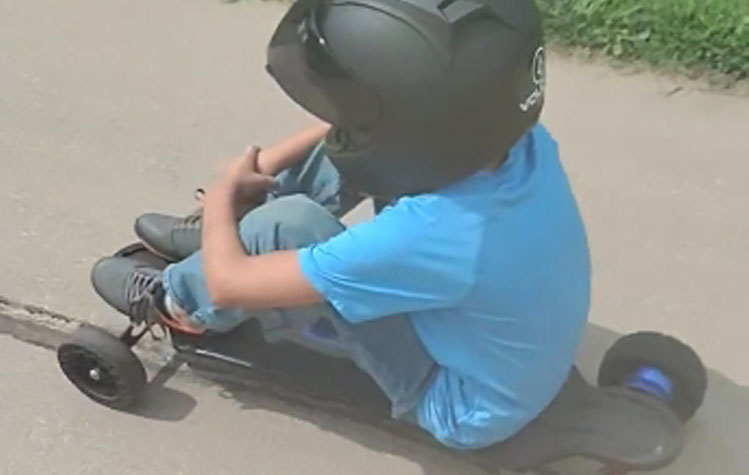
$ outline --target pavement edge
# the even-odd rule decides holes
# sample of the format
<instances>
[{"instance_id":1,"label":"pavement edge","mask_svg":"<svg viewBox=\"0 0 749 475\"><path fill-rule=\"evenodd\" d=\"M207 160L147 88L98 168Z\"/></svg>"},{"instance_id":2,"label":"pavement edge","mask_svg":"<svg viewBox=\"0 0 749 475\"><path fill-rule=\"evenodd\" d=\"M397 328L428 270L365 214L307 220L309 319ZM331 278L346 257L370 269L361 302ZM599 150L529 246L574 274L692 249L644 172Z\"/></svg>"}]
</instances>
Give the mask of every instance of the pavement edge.
<instances>
[{"instance_id":1,"label":"pavement edge","mask_svg":"<svg viewBox=\"0 0 749 475\"><path fill-rule=\"evenodd\" d=\"M20 341L51 349L55 349L67 339L68 335L85 322L52 311L38 306L16 302L0 295L0 334L7 334Z\"/></svg>"}]
</instances>

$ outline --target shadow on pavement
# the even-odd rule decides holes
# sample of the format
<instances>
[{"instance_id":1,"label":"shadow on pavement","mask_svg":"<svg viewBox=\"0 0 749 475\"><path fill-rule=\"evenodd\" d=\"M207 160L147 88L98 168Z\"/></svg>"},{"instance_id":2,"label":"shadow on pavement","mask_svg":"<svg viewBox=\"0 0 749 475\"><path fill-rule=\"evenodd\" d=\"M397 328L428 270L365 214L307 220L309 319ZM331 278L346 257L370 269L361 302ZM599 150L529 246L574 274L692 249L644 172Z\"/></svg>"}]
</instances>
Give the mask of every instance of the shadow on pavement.
<instances>
[{"instance_id":1,"label":"shadow on pavement","mask_svg":"<svg viewBox=\"0 0 749 475\"><path fill-rule=\"evenodd\" d=\"M245 410L261 410L277 412L315 425L321 429L345 438L371 450L406 459L420 466L424 474L430 475L477 474L483 473L479 469L456 457L447 450L424 441L416 434L394 426L373 426L361 421L353 420L342 414L302 405L279 399L274 400L262 397L241 388L229 388L224 392L225 396L236 401Z\"/></svg>"},{"instance_id":2,"label":"shadow on pavement","mask_svg":"<svg viewBox=\"0 0 749 475\"><path fill-rule=\"evenodd\" d=\"M197 405L197 400L190 395L176 389L165 386L166 382L175 375L182 363L181 359L175 358L159 370L149 382L140 404L133 414L142 417L157 420L174 422L182 420L190 414Z\"/></svg>"},{"instance_id":3,"label":"shadow on pavement","mask_svg":"<svg viewBox=\"0 0 749 475\"><path fill-rule=\"evenodd\" d=\"M419 465L425 474L436 475L482 473L479 469L464 460L455 453L428 441L418 432L388 421L354 414L350 408L335 406L321 406L318 401L308 399L259 381L245 381L212 372L196 371L207 384L217 384L222 396L237 402L242 409L271 411L314 424L324 430L335 433L372 450L408 459ZM749 388L737 384L716 371L710 369L708 393L704 404L688 427L687 444L685 451L673 465L659 472L660 474L699 475L714 473L729 475L746 473L749 462L749 451L746 444L749 439ZM140 416L164 420L181 420L198 404L193 398L183 393L164 387L163 383L177 371L178 361L163 368L152 382ZM580 352L578 366L589 381L594 381L598 365L604 353L621 334L591 324ZM563 464L562 473L578 474L595 473L588 462L571 460Z\"/></svg>"},{"instance_id":4,"label":"shadow on pavement","mask_svg":"<svg viewBox=\"0 0 749 475\"><path fill-rule=\"evenodd\" d=\"M736 475L749 473L749 387L740 385L713 369L709 369L708 374L709 381L707 394L703 405L687 427L687 438L685 450L676 462L657 473L672 475L702 475L709 474ZM589 380L594 381L598 365L605 351L621 335L613 331L592 324L588 330L579 358L579 366L584 374Z\"/></svg>"}]
</instances>

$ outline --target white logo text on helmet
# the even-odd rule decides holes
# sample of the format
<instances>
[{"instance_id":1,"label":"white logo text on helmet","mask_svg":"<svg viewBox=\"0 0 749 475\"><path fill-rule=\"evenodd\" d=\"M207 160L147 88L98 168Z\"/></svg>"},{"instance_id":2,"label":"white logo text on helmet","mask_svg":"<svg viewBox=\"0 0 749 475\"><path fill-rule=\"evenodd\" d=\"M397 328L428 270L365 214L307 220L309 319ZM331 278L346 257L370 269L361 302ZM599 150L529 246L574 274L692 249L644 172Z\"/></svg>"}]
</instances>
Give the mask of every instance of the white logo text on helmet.
<instances>
[{"instance_id":1,"label":"white logo text on helmet","mask_svg":"<svg viewBox=\"0 0 749 475\"><path fill-rule=\"evenodd\" d=\"M527 112L537 104L543 95L544 93L546 83L545 52L543 47L540 47L535 51L531 66L532 74L533 90L530 94L519 106L522 112Z\"/></svg>"}]
</instances>

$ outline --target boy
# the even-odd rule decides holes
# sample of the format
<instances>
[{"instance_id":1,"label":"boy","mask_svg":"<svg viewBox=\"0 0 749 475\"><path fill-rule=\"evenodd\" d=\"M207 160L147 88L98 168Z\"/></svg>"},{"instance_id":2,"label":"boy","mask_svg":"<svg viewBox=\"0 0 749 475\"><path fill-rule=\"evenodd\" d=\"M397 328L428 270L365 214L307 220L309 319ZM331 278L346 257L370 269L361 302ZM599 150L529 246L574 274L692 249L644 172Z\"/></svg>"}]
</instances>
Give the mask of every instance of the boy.
<instances>
[{"instance_id":1,"label":"boy","mask_svg":"<svg viewBox=\"0 0 749 475\"><path fill-rule=\"evenodd\" d=\"M392 416L417 424L449 447L478 449L507 439L531 421L550 403L566 379L585 325L589 306L590 270L585 232L553 140L537 121L542 107L545 82L541 27L537 10L529 0L346 0L301 1L282 20L269 46L268 71L295 101L328 123L302 133L265 152L250 148L230 165L224 177L206 193L202 218L180 219L151 214L139 218L135 230L151 249L178 261L162 273L127 258L104 258L93 270L94 285L105 300L137 321L166 324L182 332L227 331L248 318L302 320L321 316L333 322L345 344L344 353L373 378L392 403ZM346 229L337 219L362 193L392 203L372 220ZM243 214L246 205L268 194L266 202Z\"/></svg>"}]
</instances>

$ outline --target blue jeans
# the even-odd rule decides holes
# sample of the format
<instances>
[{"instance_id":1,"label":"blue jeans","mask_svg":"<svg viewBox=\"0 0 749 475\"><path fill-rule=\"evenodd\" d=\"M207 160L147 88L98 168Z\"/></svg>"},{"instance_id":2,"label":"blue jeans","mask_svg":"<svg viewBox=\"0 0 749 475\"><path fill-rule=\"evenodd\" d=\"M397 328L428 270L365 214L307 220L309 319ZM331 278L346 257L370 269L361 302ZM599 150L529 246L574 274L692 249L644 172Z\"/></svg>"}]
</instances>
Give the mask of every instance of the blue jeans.
<instances>
[{"instance_id":1,"label":"blue jeans","mask_svg":"<svg viewBox=\"0 0 749 475\"><path fill-rule=\"evenodd\" d=\"M406 315L387 316L373 321L354 325L346 321L328 303L306 307L260 310L214 307L207 290L199 252L167 268L164 273L164 285L168 294L190 315L194 322L213 331L226 332L250 318L256 318L263 327L265 338L271 342L285 340L334 356L351 358L358 367L369 374L391 401L393 417L414 421L412 410L417 406L437 370L437 365L427 352ZM278 186L266 203L248 212L239 223L239 235L246 252L253 255L300 248L329 239L345 229L338 218L357 204L357 195L341 191L340 175L318 146L306 160L280 174L277 178Z\"/></svg>"}]
</instances>

